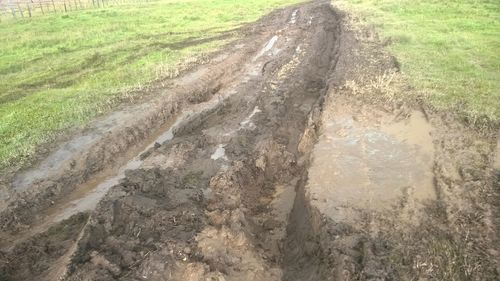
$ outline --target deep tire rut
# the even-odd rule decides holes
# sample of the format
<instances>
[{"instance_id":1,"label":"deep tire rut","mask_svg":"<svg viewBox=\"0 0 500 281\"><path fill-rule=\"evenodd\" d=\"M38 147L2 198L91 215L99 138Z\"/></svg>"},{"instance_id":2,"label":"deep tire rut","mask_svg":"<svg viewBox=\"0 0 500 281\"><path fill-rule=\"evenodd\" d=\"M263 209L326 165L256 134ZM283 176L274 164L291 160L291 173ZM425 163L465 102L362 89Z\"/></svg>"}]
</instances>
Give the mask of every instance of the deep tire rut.
<instances>
[{"instance_id":1,"label":"deep tire rut","mask_svg":"<svg viewBox=\"0 0 500 281\"><path fill-rule=\"evenodd\" d=\"M286 16L275 29L263 49L253 56L238 79L216 87L215 91L209 91L213 98L201 101L200 105L212 104L206 114L194 114L178 125L171 138L160 144L155 145L140 157L141 162L138 168L126 171L119 184L112 187L87 219L77 221L82 233L75 232L65 239L70 243L58 250L59 255L45 256L43 264L36 262L26 267L18 267L9 253L16 253L22 245L33 246L33 238L27 238L9 250L5 257L9 261L4 271L7 279L30 279L36 274L46 279L63 278L70 280L113 280L117 279L152 280L199 280L207 278L224 278L228 280L281 280L285 238L288 216L293 204L293 198L281 199L276 197L277 188L283 186L292 190L300 183L307 164L303 159L308 150L299 150L299 143L311 142L310 136L304 136L311 114L317 112L327 90L327 80L334 67L338 49L339 29L334 12L326 3L313 3L282 11ZM72 223L77 219L73 217L59 224L64 226ZM281 210L272 208L273 199L279 205Z\"/></svg>"}]
</instances>

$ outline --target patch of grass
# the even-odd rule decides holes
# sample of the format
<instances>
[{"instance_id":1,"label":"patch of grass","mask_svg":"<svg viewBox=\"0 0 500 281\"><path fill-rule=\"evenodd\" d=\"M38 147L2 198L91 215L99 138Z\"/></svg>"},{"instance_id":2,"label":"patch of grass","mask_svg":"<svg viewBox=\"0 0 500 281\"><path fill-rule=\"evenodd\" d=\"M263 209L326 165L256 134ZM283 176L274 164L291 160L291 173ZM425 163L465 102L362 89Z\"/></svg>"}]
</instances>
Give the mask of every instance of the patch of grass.
<instances>
[{"instance_id":1,"label":"patch of grass","mask_svg":"<svg viewBox=\"0 0 500 281\"><path fill-rule=\"evenodd\" d=\"M341 0L332 2L335 6L361 17L368 23L374 25L378 32L386 38L390 38L392 43L389 47L401 64L402 70L416 89L422 92L432 104L439 108L456 110L472 123L492 122L498 124L500 117L500 2L493 0L452 0L448 1L430 0L415 1L409 0L356 0L346 1Z\"/></svg>"},{"instance_id":2,"label":"patch of grass","mask_svg":"<svg viewBox=\"0 0 500 281\"><path fill-rule=\"evenodd\" d=\"M174 66L180 62L220 48L232 38L216 36L240 26L244 23L254 21L274 8L300 1L296 0L258 0L254 1L236 0L160 0L156 2L138 3L95 9L70 12L65 14L52 14L41 17L0 23L0 169L14 165L19 166L28 161L40 144L52 141L65 129L86 124L96 116L111 110L121 101L130 97L130 90L153 80L170 76L175 72ZM208 39L198 41L193 39ZM140 94L134 90L134 95Z\"/></svg>"},{"instance_id":3,"label":"patch of grass","mask_svg":"<svg viewBox=\"0 0 500 281\"><path fill-rule=\"evenodd\" d=\"M478 230L484 229L479 216L465 212L457 212L458 220L449 225L442 205L430 204L424 208L425 214L417 226L403 221L391 221L390 217L397 217L397 214L389 215L380 218L383 230L379 233L383 243L390 267L391 274L394 280L499 280L494 257L489 250L491 246Z\"/></svg>"}]
</instances>

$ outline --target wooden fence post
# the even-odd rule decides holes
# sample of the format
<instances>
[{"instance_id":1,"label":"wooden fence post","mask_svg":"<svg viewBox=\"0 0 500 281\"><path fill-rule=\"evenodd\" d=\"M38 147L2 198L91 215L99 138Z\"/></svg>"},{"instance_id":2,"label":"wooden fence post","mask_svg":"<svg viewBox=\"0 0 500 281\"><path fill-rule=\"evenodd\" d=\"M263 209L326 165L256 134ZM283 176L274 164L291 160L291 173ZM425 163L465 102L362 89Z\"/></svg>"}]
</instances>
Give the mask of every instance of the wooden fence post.
<instances>
[{"instance_id":1,"label":"wooden fence post","mask_svg":"<svg viewBox=\"0 0 500 281\"><path fill-rule=\"evenodd\" d=\"M42 13L44 16L44 12L41 0L39 0L39 5Z\"/></svg>"},{"instance_id":2,"label":"wooden fence post","mask_svg":"<svg viewBox=\"0 0 500 281\"><path fill-rule=\"evenodd\" d=\"M22 10L19 4L19 2L17 2L17 7L20 13L22 18L24 18L24 15Z\"/></svg>"},{"instance_id":3,"label":"wooden fence post","mask_svg":"<svg viewBox=\"0 0 500 281\"><path fill-rule=\"evenodd\" d=\"M28 3L26 3L29 15L30 19L32 16L32 15L30 3L26 2Z\"/></svg>"},{"instance_id":4,"label":"wooden fence post","mask_svg":"<svg viewBox=\"0 0 500 281\"><path fill-rule=\"evenodd\" d=\"M13 18L14 18L18 17L16 15L16 11L14 7L13 6L12 0L9 0L8 3L8 5L11 11Z\"/></svg>"},{"instance_id":5,"label":"wooden fence post","mask_svg":"<svg viewBox=\"0 0 500 281\"><path fill-rule=\"evenodd\" d=\"M67 9L65 0L64 1L64 9L66 13L67 11Z\"/></svg>"}]
</instances>

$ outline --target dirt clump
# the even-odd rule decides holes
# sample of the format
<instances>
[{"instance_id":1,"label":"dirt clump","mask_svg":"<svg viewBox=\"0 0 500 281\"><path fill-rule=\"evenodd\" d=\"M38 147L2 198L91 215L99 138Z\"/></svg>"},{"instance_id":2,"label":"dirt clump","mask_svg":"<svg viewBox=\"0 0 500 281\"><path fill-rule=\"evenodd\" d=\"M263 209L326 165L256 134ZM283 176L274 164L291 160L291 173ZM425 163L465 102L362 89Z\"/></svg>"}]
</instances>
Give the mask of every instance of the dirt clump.
<instances>
[{"instance_id":1,"label":"dirt clump","mask_svg":"<svg viewBox=\"0 0 500 281\"><path fill-rule=\"evenodd\" d=\"M88 214L80 213L60 223L49 228L47 232L36 235L21 243L15 245L7 252L0 253L0 280L29 280L36 276L41 276L62 256L70 249L78 235L86 224L88 220Z\"/></svg>"}]
</instances>

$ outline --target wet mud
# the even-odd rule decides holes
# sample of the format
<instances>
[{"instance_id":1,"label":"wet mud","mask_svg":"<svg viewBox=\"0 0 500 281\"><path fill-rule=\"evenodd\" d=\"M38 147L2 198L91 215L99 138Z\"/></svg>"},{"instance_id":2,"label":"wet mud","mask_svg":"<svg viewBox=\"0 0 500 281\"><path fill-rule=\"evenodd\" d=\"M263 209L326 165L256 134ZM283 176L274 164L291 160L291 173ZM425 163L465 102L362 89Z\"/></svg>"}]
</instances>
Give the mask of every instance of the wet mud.
<instances>
[{"instance_id":1,"label":"wet mud","mask_svg":"<svg viewBox=\"0 0 500 281\"><path fill-rule=\"evenodd\" d=\"M209 63L165 84L162 89L170 95L116 113L96 123L96 129L74 139L36 166L13 176L0 215L0 280L416 280L495 280L498 276L497 206L498 172L494 169L497 136L492 131L480 134L449 116L414 101L371 99L382 87L375 83L388 73L398 73L398 63L377 44L352 30L344 14L332 8L329 1L314 1L276 11L245 28L245 38L213 57Z\"/></svg>"}]
</instances>

